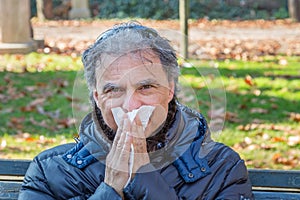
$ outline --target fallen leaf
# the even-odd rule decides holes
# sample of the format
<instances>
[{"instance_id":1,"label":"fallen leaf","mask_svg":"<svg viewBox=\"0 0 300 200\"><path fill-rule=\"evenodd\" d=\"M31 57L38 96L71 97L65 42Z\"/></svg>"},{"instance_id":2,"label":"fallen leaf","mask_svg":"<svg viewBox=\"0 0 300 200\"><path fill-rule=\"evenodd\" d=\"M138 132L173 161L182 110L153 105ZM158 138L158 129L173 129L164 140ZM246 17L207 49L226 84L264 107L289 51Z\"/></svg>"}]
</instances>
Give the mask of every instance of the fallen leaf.
<instances>
[{"instance_id":1,"label":"fallen leaf","mask_svg":"<svg viewBox=\"0 0 300 200\"><path fill-rule=\"evenodd\" d=\"M15 57L15 59L20 61L23 60L24 60L24 55L18 54L16 54Z\"/></svg>"},{"instance_id":2,"label":"fallen leaf","mask_svg":"<svg viewBox=\"0 0 300 200\"><path fill-rule=\"evenodd\" d=\"M249 86L253 86L254 84L252 77L250 75L246 75L245 80L244 78L245 83L249 85Z\"/></svg>"},{"instance_id":3,"label":"fallen leaf","mask_svg":"<svg viewBox=\"0 0 300 200\"><path fill-rule=\"evenodd\" d=\"M264 122L264 120L254 118L252 121L253 124L263 124Z\"/></svg>"},{"instance_id":4,"label":"fallen leaf","mask_svg":"<svg viewBox=\"0 0 300 200\"><path fill-rule=\"evenodd\" d=\"M260 96L261 94L261 90L257 89L255 89L254 91L253 89L253 94L256 96Z\"/></svg>"},{"instance_id":5,"label":"fallen leaf","mask_svg":"<svg viewBox=\"0 0 300 200\"><path fill-rule=\"evenodd\" d=\"M274 137L270 140L273 142L284 142L287 140L283 137Z\"/></svg>"},{"instance_id":6,"label":"fallen leaf","mask_svg":"<svg viewBox=\"0 0 300 200\"><path fill-rule=\"evenodd\" d=\"M289 116L291 120L296 122L300 122L300 113L296 113L293 112L289 113Z\"/></svg>"},{"instance_id":7,"label":"fallen leaf","mask_svg":"<svg viewBox=\"0 0 300 200\"><path fill-rule=\"evenodd\" d=\"M252 108L251 110L250 108L250 113L256 113L267 114L269 111L265 109L261 108Z\"/></svg>"},{"instance_id":8,"label":"fallen leaf","mask_svg":"<svg viewBox=\"0 0 300 200\"><path fill-rule=\"evenodd\" d=\"M33 91L37 90L37 86L27 86L26 85L25 90L29 92L33 92Z\"/></svg>"},{"instance_id":9,"label":"fallen leaf","mask_svg":"<svg viewBox=\"0 0 300 200\"><path fill-rule=\"evenodd\" d=\"M39 98L37 99L36 99L30 102L28 106L31 107L37 107L35 106L39 105L43 104L46 100L45 98Z\"/></svg>"},{"instance_id":10,"label":"fallen leaf","mask_svg":"<svg viewBox=\"0 0 300 200\"><path fill-rule=\"evenodd\" d=\"M23 142L27 140L27 139L31 137L31 134L26 132L19 131L14 137L17 142Z\"/></svg>"},{"instance_id":11,"label":"fallen leaf","mask_svg":"<svg viewBox=\"0 0 300 200\"><path fill-rule=\"evenodd\" d=\"M76 124L76 119L74 118L66 118L64 119L58 119L57 122L58 123L57 128L59 129L64 128L68 128Z\"/></svg>"},{"instance_id":12,"label":"fallen leaf","mask_svg":"<svg viewBox=\"0 0 300 200\"><path fill-rule=\"evenodd\" d=\"M47 139L45 136L41 135L40 136L38 140L37 139L37 144L47 145L52 144L55 142L56 142L56 138L51 138Z\"/></svg>"},{"instance_id":13,"label":"fallen leaf","mask_svg":"<svg viewBox=\"0 0 300 200\"><path fill-rule=\"evenodd\" d=\"M277 160L281 158L281 154L279 153L275 153L272 158L273 161L275 162L279 161Z\"/></svg>"},{"instance_id":14,"label":"fallen leaf","mask_svg":"<svg viewBox=\"0 0 300 200\"><path fill-rule=\"evenodd\" d=\"M49 117L50 118L54 119L58 119L60 115L60 109L58 109L52 112L50 111L45 111L43 107L41 106L37 106L36 108L38 112L38 113Z\"/></svg>"},{"instance_id":15,"label":"fallen leaf","mask_svg":"<svg viewBox=\"0 0 300 200\"><path fill-rule=\"evenodd\" d=\"M290 146L295 146L299 144L300 144L300 136L298 135L296 136L289 136L287 140L287 144Z\"/></svg>"},{"instance_id":16,"label":"fallen leaf","mask_svg":"<svg viewBox=\"0 0 300 200\"><path fill-rule=\"evenodd\" d=\"M253 143L252 139L248 137L245 137L244 140L247 145L249 145Z\"/></svg>"},{"instance_id":17,"label":"fallen leaf","mask_svg":"<svg viewBox=\"0 0 300 200\"><path fill-rule=\"evenodd\" d=\"M23 125L24 127L23 123L25 122L25 117L13 117L7 122L7 126L11 128L18 129L23 129Z\"/></svg>"},{"instance_id":18,"label":"fallen leaf","mask_svg":"<svg viewBox=\"0 0 300 200\"><path fill-rule=\"evenodd\" d=\"M44 82L37 82L36 85L37 86L40 88L44 88L48 85Z\"/></svg>"},{"instance_id":19,"label":"fallen leaf","mask_svg":"<svg viewBox=\"0 0 300 200\"><path fill-rule=\"evenodd\" d=\"M37 139L30 137L29 137L24 140L27 142L33 142L37 141Z\"/></svg>"},{"instance_id":20,"label":"fallen leaf","mask_svg":"<svg viewBox=\"0 0 300 200\"><path fill-rule=\"evenodd\" d=\"M6 108L2 110L1 111L0 113L3 114L10 113L14 111L14 109L12 108Z\"/></svg>"},{"instance_id":21,"label":"fallen leaf","mask_svg":"<svg viewBox=\"0 0 300 200\"><path fill-rule=\"evenodd\" d=\"M5 103L7 103L9 99L7 95L4 94L0 94L0 102Z\"/></svg>"},{"instance_id":22,"label":"fallen leaf","mask_svg":"<svg viewBox=\"0 0 300 200\"><path fill-rule=\"evenodd\" d=\"M246 149L250 151L252 151L260 147L258 146L260 145L255 144L251 144L249 145L248 145Z\"/></svg>"},{"instance_id":23,"label":"fallen leaf","mask_svg":"<svg viewBox=\"0 0 300 200\"><path fill-rule=\"evenodd\" d=\"M281 131L290 134L296 135L300 134L300 129L296 129L289 126L278 125L272 124L265 124L249 123L251 124L240 125L239 124L238 129L242 131L261 130L270 130Z\"/></svg>"},{"instance_id":24,"label":"fallen leaf","mask_svg":"<svg viewBox=\"0 0 300 200\"><path fill-rule=\"evenodd\" d=\"M7 145L7 141L4 139L1 140L0 150L3 150Z\"/></svg>"},{"instance_id":25,"label":"fallen leaf","mask_svg":"<svg viewBox=\"0 0 300 200\"><path fill-rule=\"evenodd\" d=\"M12 80L9 74L6 74L4 77L4 81L8 84L12 83Z\"/></svg>"},{"instance_id":26,"label":"fallen leaf","mask_svg":"<svg viewBox=\"0 0 300 200\"><path fill-rule=\"evenodd\" d=\"M32 101L27 105L25 106L23 106L19 109L23 112L32 112L37 109L37 106L43 104L46 100L46 98L38 98Z\"/></svg>"},{"instance_id":27,"label":"fallen leaf","mask_svg":"<svg viewBox=\"0 0 300 200\"><path fill-rule=\"evenodd\" d=\"M21 98L25 96L23 92L19 92L15 87L8 85L7 92L8 98L12 100L16 100Z\"/></svg>"},{"instance_id":28,"label":"fallen leaf","mask_svg":"<svg viewBox=\"0 0 300 200\"><path fill-rule=\"evenodd\" d=\"M242 121L238 118L238 114L236 113L231 112L227 111L225 117L226 120L230 122L237 123L241 122Z\"/></svg>"},{"instance_id":29,"label":"fallen leaf","mask_svg":"<svg viewBox=\"0 0 300 200\"><path fill-rule=\"evenodd\" d=\"M33 112L35 109L35 107L25 106L23 106L19 109L23 112Z\"/></svg>"},{"instance_id":30,"label":"fallen leaf","mask_svg":"<svg viewBox=\"0 0 300 200\"><path fill-rule=\"evenodd\" d=\"M55 130L56 129L52 126L48 125L46 120L43 120L39 122L37 121L32 117L29 119L32 124L38 126L51 130Z\"/></svg>"},{"instance_id":31,"label":"fallen leaf","mask_svg":"<svg viewBox=\"0 0 300 200\"><path fill-rule=\"evenodd\" d=\"M263 140L264 140L266 141L270 139L270 135L266 133L265 132L262 136Z\"/></svg>"},{"instance_id":32,"label":"fallen leaf","mask_svg":"<svg viewBox=\"0 0 300 200\"><path fill-rule=\"evenodd\" d=\"M240 104L239 107L239 109L246 109L248 107L247 104Z\"/></svg>"},{"instance_id":33,"label":"fallen leaf","mask_svg":"<svg viewBox=\"0 0 300 200\"><path fill-rule=\"evenodd\" d=\"M278 105L273 103L271 104L271 108L275 110L278 109Z\"/></svg>"},{"instance_id":34,"label":"fallen leaf","mask_svg":"<svg viewBox=\"0 0 300 200\"><path fill-rule=\"evenodd\" d=\"M53 80L54 85L55 85L59 88L64 88L68 86L69 84L69 82L68 81L63 79L58 78Z\"/></svg>"},{"instance_id":35,"label":"fallen leaf","mask_svg":"<svg viewBox=\"0 0 300 200\"><path fill-rule=\"evenodd\" d=\"M275 153L272 158L272 159L275 164L280 164L293 167L299 164L299 158L296 156L291 154L288 156L281 155L280 153Z\"/></svg>"},{"instance_id":36,"label":"fallen leaf","mask_svg":"<svg viewBox=\"0 0 300 200\"><path fill-rule=\"evenodd\" d=\"M270 150L275 148L275 146L273 145L262 143L259 148L266 150Z\"/></svg>"},{"instance_id":37,"label":"fallen leaf","mask_svg":"<svg viewBox=\"0 0 300 200\"><path fill-rule=\"evenodd\" d=\"M286 59L282 58L281 58L278 63L280 65L286 66L288 63L288 61Z\"/></svg>"}]
</instances>

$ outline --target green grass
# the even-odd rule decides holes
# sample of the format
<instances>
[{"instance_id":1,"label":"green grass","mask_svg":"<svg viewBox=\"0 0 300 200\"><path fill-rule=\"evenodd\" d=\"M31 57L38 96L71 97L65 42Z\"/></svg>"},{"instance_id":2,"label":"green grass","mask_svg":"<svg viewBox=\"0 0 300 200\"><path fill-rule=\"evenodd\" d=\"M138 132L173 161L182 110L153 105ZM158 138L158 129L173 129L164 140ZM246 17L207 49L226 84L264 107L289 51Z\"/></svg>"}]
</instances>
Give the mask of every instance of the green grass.
<instances>
[{"instance_id":1,"label":"green grass","mask_svg":"<svg viewBox=\"0 0 300 200\"><path fill-rule=\"evenodd\" d=\"M291 117L291 113L299 113L300 107L300 57L267 56L254 61L234 61L230 60L218 61L207 61L191 60L193 67L181 69L182 75L180 79L181 91L178 95L183 102L202 112L210 124L216 119L210 117L210 109L212 105L223 107L226 114L225 124L220 132L216 132L212 126L213 138L230 146L238 152L250 168L295 169L300 169L300 141L295 141L295 137L300 135L300 119ZM23 158L30 159L39 152L56 145L72 141L77 132L78 120L74 123L71 98L73 94L73 86L78 72L82 67L80 58L60 55L48 55L33 53L26 55L0 55L0 138L0 157L7 158ZM87 94L78 91L80 99L88 99ZM87 112L86 106L80 106L83 113ZM34 102L37 98L41 102ZM218 110L217 117L221 116Z\"/></svg>"},{"instance_id":2,"label":"green grass","mask_svg":"<svg viewBox=\"0 0 300 200\"><path fill-rule=\"evenodd\" d=\"M0 157L7 158L23 158L30 159L40 151L62 143L72 142L75 135L77 135L77 130L73 122L72 109L72 101L73 83L78 70L82 68L80 58L74 58L67 56L55 55L47 55L33 53L26 55L4 55L0 57L0 88L1 95L0 98L0 134L1 140L0 153ZM39 102L34 103L38 98ZM40 108L44 109L41 112Z\"/></svg>"},{"instance_id":3,"label":"green grass","mask_svg":"<svg viewBox=\"0 0 300 200\"><path fill-rule=\"evenodd\" d=\"M215 61L211 62L203 61L190 61L194 67L190 68L183 68L182 73L186 80L191 80L190 85L194 86L202 82L206 77L201 75L203 71L208 71L214 68L218 70L220 76L214 77L214 82L223 82L223 88L226 92L226 112L232 115L228 115L222 133L212 133L215 139L232 147L240 153L241 157L245 159L249 167L261 168L286 169L300 169L300 140L292 145L293 137L300 135L299 119L291 119L290 114L294 112L299 113L300 107L300 57L290 57L272 56L262 58L258 61ZM206 84L203 88L195 88L198 100L205 102L203 106L198 109L209 119L209 108L211 98L208 98L208 94L212 93ZM245 80L247 76L251 78L252 85L247 84ZM220 85L218 89L223 89ZM249 128L252 123L253 128Z\"/></svg>"}]
</instances>

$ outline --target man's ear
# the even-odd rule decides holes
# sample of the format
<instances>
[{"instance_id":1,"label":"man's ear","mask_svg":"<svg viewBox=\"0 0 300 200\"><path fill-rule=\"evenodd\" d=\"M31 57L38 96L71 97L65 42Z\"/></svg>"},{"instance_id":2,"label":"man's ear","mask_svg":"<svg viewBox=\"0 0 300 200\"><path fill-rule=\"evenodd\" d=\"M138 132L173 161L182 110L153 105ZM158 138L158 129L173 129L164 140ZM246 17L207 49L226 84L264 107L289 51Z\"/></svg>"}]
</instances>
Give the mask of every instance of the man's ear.
<instances>
[{"instance_id":1,"label":"man's ear","mask_svg":"<svg viewBox=\"0 0 300 200\"><path fill-rule=\"evenodd\" d=\"M169 102L173 99L175 91L175 85L174 81L171 81L169 84L169 89L168 100Z\"/></svg>"},{"instance_id":2,"label":"man's ear","mask_svg":"<svg viewBox=\"0 0 300 200\"><path fill-rule=\"evenodd\" d=\"M97 90L94 90L93 93L93 98L98 108L99 108L98 95L98 94Z\"/></svg>"}]
</instances>

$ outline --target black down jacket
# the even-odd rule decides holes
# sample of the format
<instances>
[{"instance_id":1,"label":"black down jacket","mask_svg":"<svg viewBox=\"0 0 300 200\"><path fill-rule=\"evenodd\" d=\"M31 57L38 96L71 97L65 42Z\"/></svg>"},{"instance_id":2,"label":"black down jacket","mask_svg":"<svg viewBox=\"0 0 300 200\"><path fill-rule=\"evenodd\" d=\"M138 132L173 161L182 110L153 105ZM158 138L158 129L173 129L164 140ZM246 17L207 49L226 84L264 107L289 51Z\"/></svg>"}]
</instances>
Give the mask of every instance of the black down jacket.
<instances>
[{"instance_id":1,"label":"black down jacket","mask_svg":"<svg viewBox=\"0 0 300 200\"><path fill-rule=\"evenodd\" d=\"M125 199L142 199L165 200L186 199L190 200L197 199L213 200L218 199L239 200L253 199L246 166L237 153L228 147L211 139L204 118L198 113L179 105L175 117L175 121L167 135L168 145L150 155L151 164L141 167L135 177L123 190ZM38 200L48 199L75 200L88 199L107 200L122 199L114 189L103 182L105 174L105 158L112 143L101 132L96 122L94 114L89 114L82 122L80 130L80 143L62 145L43 152L34 159L27 172L20 192L19 199Z\"/></svg>"}]
</instances>

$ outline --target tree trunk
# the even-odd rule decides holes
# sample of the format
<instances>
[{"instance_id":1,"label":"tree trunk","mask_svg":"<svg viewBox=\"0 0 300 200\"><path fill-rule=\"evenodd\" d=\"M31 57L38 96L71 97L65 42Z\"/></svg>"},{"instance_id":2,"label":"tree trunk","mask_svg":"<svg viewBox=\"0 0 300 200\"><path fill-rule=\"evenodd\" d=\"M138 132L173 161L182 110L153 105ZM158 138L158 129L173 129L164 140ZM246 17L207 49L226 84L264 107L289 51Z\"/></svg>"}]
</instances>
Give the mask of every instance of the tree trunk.
<instances>
[{"instance_id":1,"label":"tree trunk","mask_svg":"<svg viewBox=\"0 0 300 200\"><path fill-rule=\"evenodd\" d=\"M291 18L296 21L300 22L300 0L288 0L288 6L290 18Z\"/></svg>"},{"instance_id":2,"label":"tree trunk","mask_svg":"<svg viewBox=\"0 0 300 200\"><path fill-rule=\"evenodd\" d=\"M43 0L44 9L43 10L44 15L46 19L52 19L54 17L53 14L53 5L52 0Z\"/></svg>"},{"instance_id":3,"label":"tree trunk","mask_svg":"<svg viewBox=\"0 0 300 200\"><path fill-rule=\"evenodd\" d=\"M189 6L189 0L180 0L179 3L179 7L180 23L181 35L180 50L181 56L185 59L189 58L188 57L188 30Z\"/></svg>"},{"instance_id":4,"label":"tree trunk","mask_svg":"<svg viewBox=\"0 0 300 200\"><path fill-rule=\"evenodd\" d=\"M43 21L45 20L45 16L43 11L44 5L43 0L36 0L37 14L37 16L39 21Z\"/></svg>"}]
</instances>

